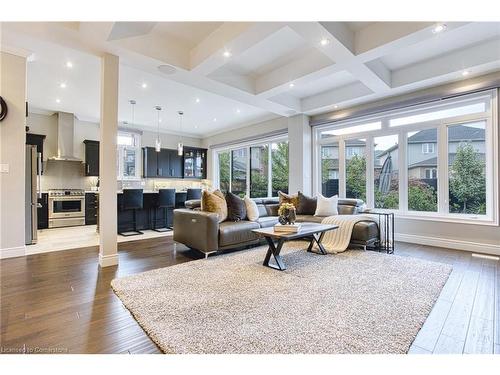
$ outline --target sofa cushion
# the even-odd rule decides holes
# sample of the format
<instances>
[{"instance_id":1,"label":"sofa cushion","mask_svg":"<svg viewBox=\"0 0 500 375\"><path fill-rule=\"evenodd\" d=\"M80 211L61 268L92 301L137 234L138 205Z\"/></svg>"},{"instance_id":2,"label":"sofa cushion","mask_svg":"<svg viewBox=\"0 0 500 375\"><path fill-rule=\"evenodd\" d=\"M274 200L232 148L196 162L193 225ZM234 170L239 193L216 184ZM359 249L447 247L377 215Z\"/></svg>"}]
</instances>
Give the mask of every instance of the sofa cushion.
<instances>
[{"instance_id":1,"label":"sofa cushion","mask_svg":"<svg viewBox=\"0 0 500 375\"><path fill-rule=\"evenodd\" d=\"M263 228L271 227L278 223L278 217L276 216L267 216L265 217L261 217L257 219L257 223L259 223L260 227Z\"/></svg>"},{"instance_id":2,"label":"sofa cushion","mask_svg":"<svg viewBox=\"0 0 500 375\"><path fill-rule=\"evenodd\" d=\"M226 220L228 213L226 201L223 193L217 190L212 193L208 192L209 191L204 190L202 194L201 206L201 210L206 212L217 213L219 222L220 223Z\"/></svg>"},{"instance_id":3,"label":"sofa cushion","mask_svg":"<svg viewBox=\"0 0 500 375\"><path fill-rule=\"evenodd\" d=\"M317 206L316 210L314 214L316 216L329 216L338 215L338 199L337 195L330 197L324 197L321 193L318 196Z\"/></svg>"},{"instance_id":4,"label":"sofa cushion","mask_svg":"<svg viewBox=\"0 0 500 375\"><path fill-rule=\"evenodd\" d=\"M378 225L376 222L367 220L368 221L361 221L355 224L352 232L351 239L354 240L364 242L378 237Z\"/></svg>"},{"instance_id":5,"label":"sofa cushion","mask_svg":"<svg viewBox=\"0 0 500 375\"><path fill-rule=\"evenodd\" d=\"M306 195L299 191L298 194L298 206L296 210L297 214L310 215L314 215L314 214L316 210L317 202L317 198L315 197L310 197Z\"/></svg>"},{"instance_id":6,"label":"sofa cushion","mask_svg":"<svg viewBox=\"0 0 500 375\"><path fill-rule=\"evenodd\" d=\"M284 203L289 203L293 204L296 209L298 206L298 194L290 195L287 194L280 191L278 191L279 199L279 205L281 205Z\"/></svg>"},{"instance_id":7,"label":"sofa cushion","mask_svg":"<svg viewBox=\"0 0 500 375\"><path fill-rule=\"evenodd\" d=\"M268 216L278 216L279 214L278 215L279 205L280 207L279 203L273 203L269 204L266 204L265 209L266 207L267 215Z\"/></svg>"},{"instance_id":8,"label":"sofa cushion","mask_svg":"<svg viewBox=\"0 0 500 375\"><path fill-rule=\"evenodd\" d=\"M296 222L308 222L321 223L321 221L325 218L312 215L296 215Z\"/></svg>"},{"instance_id":9,"label":"sofa cushion","mask_svg":"<svg viewBox=\"0 0 500 375\"><path fill-rule=\"evenodd\" d=\"M265 205L263 204L257 204L257 206L259 213L259 217L269 216Z\"/></svg>"},{"instance_id":10,"label":"sofa cushion","mask_svg":"<svg viewBox=\"0 0 500 375\"><path fill-rule=\"evenodd\" d=\"M258 239L258 236L251 231L254 229L259 229L260 225L256 222L253 222L244 220L236 222L226 221L219 225L219 246L224 247L222 246L234 245Z\"/></svg>"},{"instance_id":11,"label":"sofa cushion","mask_svg":"<svg viewBox=\"0 0 500 375\"><path fill-rule=\"evenodd\" d=\"M258 206L257 205L255 201L246 196L245 195L244 202L246 207L247 215L247 219L250 221L257 221L260 215Z\"/></svg>"},{"instance_id":12,"label":"sofa cushion","mask_svg":"<svg viewBox=\"0 0 500 375\"><path fill-rule=\"evenodd\" d=\"M246 207L244 200L238 196L230 192L227 192L225 197L226 199L228 213L227 220L230 221L240 221L246 219L247 214Z\"/></svg>"}]
</instances>

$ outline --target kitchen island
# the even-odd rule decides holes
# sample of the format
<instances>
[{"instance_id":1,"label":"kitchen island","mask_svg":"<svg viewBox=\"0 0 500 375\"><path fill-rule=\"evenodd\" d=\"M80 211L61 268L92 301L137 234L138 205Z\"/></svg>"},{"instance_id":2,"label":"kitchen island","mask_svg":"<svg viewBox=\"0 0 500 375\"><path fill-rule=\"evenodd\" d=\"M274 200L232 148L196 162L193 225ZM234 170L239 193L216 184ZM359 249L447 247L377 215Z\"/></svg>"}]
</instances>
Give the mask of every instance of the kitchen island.
<instances>
[{"instance_id":1,"label":"kitchen island","mask_svg":"<svg viewBox=\"0 0 500 375\"><path fill-rule=\"evenodd\" d=\"M158 228L166 226L162 223L167 223L167 226L173 226L173 208L168 210L156 208L159 195L157 191L152 191L144 190L143 195L143 209L136 210L137 230L152 229L153 220L156 212L156 216L158 221L157 226ZM123 210L123 195L122 191L117 191L117 205L118 231L126 231L132 229L133 210ZM98 191L86 191L86 212L85 216L87 225L96 224L98 228ZM187 191L176 191L176 208L184 207L187 195Z\"/></svg>"}]
</instances>

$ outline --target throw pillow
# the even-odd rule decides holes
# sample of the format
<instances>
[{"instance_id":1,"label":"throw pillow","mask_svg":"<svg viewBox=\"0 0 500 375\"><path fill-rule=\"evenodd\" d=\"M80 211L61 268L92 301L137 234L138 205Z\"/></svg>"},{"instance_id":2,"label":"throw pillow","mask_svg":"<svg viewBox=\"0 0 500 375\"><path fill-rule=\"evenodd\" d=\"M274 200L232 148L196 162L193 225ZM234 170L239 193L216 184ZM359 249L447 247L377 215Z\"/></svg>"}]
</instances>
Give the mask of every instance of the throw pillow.
<instances>
[{"instance_id":1,"label":"throw pillow","mask_svg":"<svg viewBox=\"0 0 500 375\"><path fill-rule=\"evenodd\" d=\"M310 197L306 195L299 191L298 194L298 201L297 214L306 215L314 215L317 207L317 198L315 197Z\"/></svg>"},{"instance_id":2,"label":"throw pillow","mask_svg":"<svg viewBox=\"0 0 500 375\"><path fill-rule=\"evenodd\" d=\"M202 194L201 206L201 210L207 212L217 213L219 217L218 222L222 222L226 220L228 215L228 211L226 201L224 195L218 189L212 193L208 192L209 191L204 190Z\"/></svg>"},{"instance_id":3,"label":"throw pillow","mask_svg":"<svg viewBox=\"0 0 500 375\"><path fill-rule=\"evenodd\" d=\"M248 220L253 221L257 221L259 217L259 211L256 202L249 198L250 197L245 196L244 200L246 208Z\"/></svg>"},{"instance_id":4,"label":"throw pillow","mask_svg":"<svg viewBox=\"0 0 500 375\"><path fill-rule=\"evenodd\" d=\"M289 203L293 204L296 209L298 208L298 196L297 194L291 195L289 195L280 191L278 191L279 199L279 205L283 204L284 203Z\"/></svg>"},{"instance_id":5,"label":"throw pillow","mask_svg":"<svg viewBox=\"0 0 500 375\"><path fill-rule=\"evenodd\" d=\"M226 199L228 214L227 220L232 221L240 221L245 219L247 215L245 203L243 199L236 195L230 192L226 192Z\"/></svg>"},{"instance_id":6,"label":"throw pillow","mask_svg":"<svg viewBox=\"0 0 500 375\"><path fill-rule=\"evenodd\" d=\"M328 198L318 193L317 203L317 207L314 216L329 216L338 215L338 196L336 195L332 197Z\"/></svg>"}]
</instances>

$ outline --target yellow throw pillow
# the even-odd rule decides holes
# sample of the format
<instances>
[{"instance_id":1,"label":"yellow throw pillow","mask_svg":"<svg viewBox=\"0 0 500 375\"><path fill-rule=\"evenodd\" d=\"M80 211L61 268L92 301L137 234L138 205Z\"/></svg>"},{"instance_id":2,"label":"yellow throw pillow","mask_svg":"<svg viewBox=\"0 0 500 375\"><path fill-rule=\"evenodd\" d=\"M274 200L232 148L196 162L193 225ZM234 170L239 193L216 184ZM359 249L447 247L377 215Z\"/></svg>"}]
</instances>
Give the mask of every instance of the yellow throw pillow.
<instances>
[{"instance_id":1,"label":"yellow throw pillow","mask_svg":"<svg viewBox=\"0 0 500 375\"><path fill-rule=\"evenodd\" d=\"M201 210L207 212L217 213L219 217L219 223L225 221L228 215L228 211L226 201L223 193L217 190L212 193L208 192L209 191L204 190L202 194L201 205Z\"/></svg>"},{"instance_id":2,"label":"yellow throw pillow","mask_svg":"<svg viewBox=\"0 0 500 375\"><path fill-rule=\"evenodd\" d=\"M298 208L299 200L298 194L290 195L287 194L280 191L278 192L279 198L279 204L281 207L281 204L285 203L289 203L293 204L296 209Z\"/></svg>"}]
</instances>

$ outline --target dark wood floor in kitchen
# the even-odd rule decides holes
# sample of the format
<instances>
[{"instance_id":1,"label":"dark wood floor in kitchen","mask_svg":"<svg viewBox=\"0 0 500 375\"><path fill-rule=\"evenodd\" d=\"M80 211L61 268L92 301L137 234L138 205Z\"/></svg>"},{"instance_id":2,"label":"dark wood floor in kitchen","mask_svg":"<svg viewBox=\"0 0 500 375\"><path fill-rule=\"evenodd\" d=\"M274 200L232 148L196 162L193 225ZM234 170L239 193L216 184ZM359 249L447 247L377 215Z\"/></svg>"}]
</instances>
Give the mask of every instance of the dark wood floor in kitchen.
<instances>
[{"instance_id":1,"label":"dark wood floor in kitchen","mask_svg":"<svg viewBox=\"0 0 500 375\"><path fill-rule=\"evenodd\" d=\"M109 285L114 278L202 258L199 254L173 242L170 237L119 243L120 266L99 270L97 265L98 251L95 247L55 252L5 260L1 260L1 348L3 352L119 353L159 353L160 351L144 332L114 294ZM500 353L500 262L471 257L471 253L409 244L397 243L396 254L452 264L454 269L435 306L411 348L409 353Z\"/></svg>"}]
</instances>

